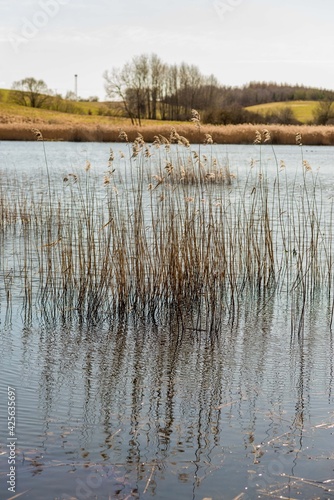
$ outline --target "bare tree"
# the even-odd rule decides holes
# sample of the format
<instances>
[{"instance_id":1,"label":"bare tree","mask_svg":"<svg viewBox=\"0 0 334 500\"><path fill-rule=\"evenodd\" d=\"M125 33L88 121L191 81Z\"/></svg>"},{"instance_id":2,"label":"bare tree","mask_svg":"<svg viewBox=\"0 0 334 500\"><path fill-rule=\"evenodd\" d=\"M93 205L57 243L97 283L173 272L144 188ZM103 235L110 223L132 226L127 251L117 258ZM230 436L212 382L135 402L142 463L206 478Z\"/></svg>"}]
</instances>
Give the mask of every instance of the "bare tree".
<instances>
[{"instance_id":1,"label":"bare tree","mask_svg":"<svg viewBox=\"0 0 334 500\"><path fill-rule=\"evenodd\" d=\"M143 55L139 56L135 56L132 60L129 67L130 83L131 81L130 87L132 94L135 98L134 101L134 105L136 108L136 115L139 125L141 125L141 120L146 114L150 115L150 98L149 75L149 61L147 55Z\"/></svg>"},{"instance_id":2,"label":"bare tree","mask_svg":"<svg viewBox=\"0 0 334 500\"><path fill-rule=\"evenodd\" d=\"M190 109L189 95L190 83L189 67L186 63L182 62L180 66L179 73L180 83L179 81L180 87L180 95L182 102L182 104L184 108L185 116L189 116L191 107Z\"/></svg>"},{"instance_id":3,"label":"bare tree","mask_svg":"<svg viewBox=\"0 0 334 500\"><path fill-rule=\"evenodd\" d=\"M36 80L35 78L29 77L13 83L12 87L13 91L11 95L12 100L17 104L30 107L36 108L40 108L46 105L49 100L52 93L48 88L46 84L43 80Z\"/></svg>"},{"instance_id":4,"label":"bare tree","mask_svg":"<svg viewBox=\"0 0 334 500\"><path fill-rule=\"evenodd\" d=\"M110 73L106 72L104 74L106 94L110 98L115 98L122 101L125 109L133 124L141 125L141 119L145 117L152 118L157 116L157 101L161 83L161 77L159 73L162 64L155 54L150 57L146 55L135 56L134 58L121 69L113 69Z\"/></svg>"},{"instance_id":5,"label":"bare tree","mask_svg":"<svg viewBox=\"0 0 334 500\"><path fill-rule=\"evenodd\" d=\"M217 80L212 74L208 77L204 77L198 94L196 102L195 109L207 110L223 106L222 105L222 97L220 88Z\"/></svg>"},{"instance_id":6,"label":"bare tree","mask_svg":"<svg viewBox=\"0 0 334 500\"><path fill-rule=\"evenodd\" d=\"M130 69L127 64L122 70L114 68L109 72L105 71L103 76L105 80L105 88L107 96L111 99L115 99L119 101L123 104L125 110L133 125L135 125L135 117L131 109L131 105L129 101L129 96L127 93L130 83L129 73Z\"/></svg>"},{"instance_id":7,"label":"bare tree","mask_svg":"<svg viewBox=\"0 0 334 500\"><path fill-rule=\"evenodd\" d=\"M166 77L166 71L167 67L159 58L156 54L152 54L150 58L150 68L151 90L151 119L157 119L157 107L158 101L161 101L163 91L164 81Z\"/></svg>"},{"instance_id":8,"label":"bare tree","mask_svg":"<svg viewBox=\"0 0 334 500\"><path fill-rule=\"evenodd\" d=\"M180 71L178 65L173 65L168 67L167 76L167 84L166 91L165 100L168 104L168 118L173 120L180 118L180 95L179 97L180 89Z\"/></svg>"},{"instance_id":9,"label":"bare tree","mask_svg":"<svg viewBox=\"0 0 334 500\"><path fill-rule=\"evenodd\" d=\"M180 66L180 72L179 70L180 80L180 96L182 104L184 117L189 117L191 109L198 108L199 99L201 88L204 83L204 77L200 72L198 67L194 65L189 65L183 62Z\"/></svg>"},{"instance_id":10,"label":"bare tree","mask_svg":"<svg viewBox=\"0 0 334 500\"><path fill-rule=\"evenodd\" d=\"M190 110L194 108L199 109L209 101L209 106L214 107L213 99L217 97L218 85L214 77L205 78L200 72L197 66L182 63L181 66L164 64L156 54L146 55L134 56L131 61L125 64L122 69L114 69L110 72L104 73L106 91L109 98L121 101L133 124L141 124L142 118L157 119L158 115L163 119L176 120L189 118Z\"/></svg>"}]
</instances>

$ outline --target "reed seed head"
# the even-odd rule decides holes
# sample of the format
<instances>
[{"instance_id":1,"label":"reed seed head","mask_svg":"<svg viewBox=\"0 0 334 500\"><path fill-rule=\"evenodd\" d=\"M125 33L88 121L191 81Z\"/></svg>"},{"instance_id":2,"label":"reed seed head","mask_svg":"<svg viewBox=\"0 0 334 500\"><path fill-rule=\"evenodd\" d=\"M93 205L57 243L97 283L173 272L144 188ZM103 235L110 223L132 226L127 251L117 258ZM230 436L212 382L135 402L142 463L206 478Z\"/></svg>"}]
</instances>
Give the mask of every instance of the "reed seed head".
<instances>
[{"instance_id":1,"label":"reed seed head","mask_svg":"<svg viewBox=\"0 0 334 500\"><path fill-rule=\"evenodd\" d=\"M257 130L255 133L255 137L254 144L261 144L262 142L262 137L261 132Z\"/></svg>"},{"instance_id":2,"label":"reed seed head","mask_svg":"<svg viewBox=\"0 0 334 500\"><path fill-rule=\"evenodd\" d=\"M165 167L166 170L169 176L171 174L174 168L171 162L167 162L166 166Z\"/></svg>"},{"instance_id":3,"label":"reed seed head","mask_svg":"<svg viewBox=\"0 0 334 500\"><path fill-rule=\"evenodd\" d=\"M191 111L191 118L190 122L191 121L194 123L200 123L200 115L197 110L193 109Z\"/></svg>"},{"instance_id":4,"label":"reed seed head","mask_svg":"<svg viewBox=\"0 0 334 500\"><path fill-rule=\"evenodd\" d=\"M144 155L146 158L150 158L152 155L148 147L146 145Z\"/></svg>"},{"instance_id":5,"label":"reed seed head","mask_svg":"<svg viewBox=\"0 0 334 500\"><path fill-rule=\"evenodd\" d=\"M31 129L32 132L35 136L38 142L39 141L43 141L44 139L42 134L40 130L38 129Z\"/></svg>"},{"instance_id":6,"label":"reed seed head","mask_svg":"<svg viewBox=\"0 0 334 500\"><path fill-rule=\"evenodd\" d=\"M213 140L211 134L205 134L205 138L204 143L210 145L214 144L213 143Z\"/></svg>"},{"instance_id":7,"label":"reed seed head","mask_svg":"<svg viewBox=\"0 0 334 500\"><path fill-rule=\"evenodd\" d=\"M296 139L296 143L298 146L302 146L302 135L298 132L295 137Z\"/></svg>"},{"instance_id":8,"label":"reed seed head","mask_svg":"<svg viewBox=\"0 0 334 500\"><path fill-rule=\"evenodd\" d=\"M305 171L311 171L312 169L312 167L311 166L307 160L303 160L303 166L305 169Z\"/></svg>"},{"instance_id":9,"label":"reed seed head","mask_svg":"<svg viewBox=\"0 0 334 500\"><path fill-rule=\"evenodd\" d=\"M128 137L125 131L120 129L119 132L119 136L118 136L121 141L129 142L128 139Z\"/></svg>"},{"instance_id":10,"label":"reed seed head","mask_svg":"<svg viewBox=\"0 0 334 500\"><path fill-rule=\"evenodd\" d=\"M159 137L155 135L153 138L154 139L152 144L157 148L159 148L161 144L161 141Z\"/></svg>"},{"instance_id":11,"label":"reed seed head","mask_svg":"<svg viewBox=\"0 0 334 500\"><path fill-rule=\"evenodd\" d=\"M113 150L114 149L110 148L110 153L108 163L109 167L110 166L114 160L114 155Z\"/></svg>"},{"instance_id":12,"label":"reed seed head","mask_svg":"<svg viewBox=\"0 0 334 500\"><path fill-rule=\"evenodd\" d=\"M264 129L263 131L263 135L264 139L263 142L266 143L270 142L271 140L271 136L269 131L267 130L269 129Z\"/></svg>"}]
</instances>

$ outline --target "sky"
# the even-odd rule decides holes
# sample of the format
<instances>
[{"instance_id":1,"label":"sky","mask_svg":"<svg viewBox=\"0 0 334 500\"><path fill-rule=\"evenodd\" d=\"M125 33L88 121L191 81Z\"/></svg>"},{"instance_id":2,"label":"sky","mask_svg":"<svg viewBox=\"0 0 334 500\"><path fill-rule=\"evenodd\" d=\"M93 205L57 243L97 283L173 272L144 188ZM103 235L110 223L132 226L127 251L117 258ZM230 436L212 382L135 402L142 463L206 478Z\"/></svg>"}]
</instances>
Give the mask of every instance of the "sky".
<instances>
[{"instance_id":1,"label":"sky","mask_svg":"<svg viewBox=\"0 0 334 500\"><path fill-rule=\"evenodd\" d=\"M121 67L136 55L156 53L165 63L176 64L184 62L198 66L203 75L214 75L222 85L240 86L253 81L262 81L295 84L334 89L334 31L332 27L334 16L334 4L332 0L143 0L0 0L0 88L10 88L13 82L28 77L44 80L50 89L62 94L75 89L75 73L77 78L79 96L84 98L97 95L102 101L105 97L103 73L115 67Z\"/></svg>"}]
</instances>

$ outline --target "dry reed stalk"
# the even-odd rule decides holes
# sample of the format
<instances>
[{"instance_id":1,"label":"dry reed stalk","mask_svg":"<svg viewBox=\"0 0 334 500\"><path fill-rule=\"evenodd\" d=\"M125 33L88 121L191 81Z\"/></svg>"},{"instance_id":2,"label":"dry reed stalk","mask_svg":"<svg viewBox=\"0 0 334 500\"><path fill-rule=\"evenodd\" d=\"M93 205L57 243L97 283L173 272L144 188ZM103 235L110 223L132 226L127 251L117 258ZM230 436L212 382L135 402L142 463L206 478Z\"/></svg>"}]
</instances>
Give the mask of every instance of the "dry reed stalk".
<instances>
[{"instance_id":1,"label":"dry reed stalk","mask_svg":"<svg viewBox=\"0 0 334 500\"><path fill-rule=\"evenodd\" d=\"M129 126L124 126L124 130L127 134L130 142L135 140L140 131L145 141L153 143L157 135L169 137L173 127L178 135L193 144L203 143L206 139L205 134L209 135L214 143L221 144L253 144L258 126L249 124L231 125L203 125L199 128L192 124L176 125L145 125L141 127ZM45 140L84 142L82 141L107 142L119 142L119 126L102 124L51 124L39 121L34 124L41 130ZM334 126L298 125L268 125L265 129L269 132L273 144L295 144L295 138L298 133L303 135L303 145L334 145ZM0 123L0 140L22 140L26 141L33 140L31 136L31 122L17 123Z\"/></svg>"},{"instance_id":2,"label":"dry reed stalk","mask_svg":"<svg viewBox=\"0 0 334 500\"><path fill-rule=\"evenodd\" d=\"M26 310L31 310L31 305L35 300L54 317L75 314L80 320L95 321L118 314L160 315L164 309L186 310L193 304L207 316L208 328L213 328L225 312L233 318L246 296L255 300L262 295L285 289L295 305L292 320L293 330L301 334L307 303L323 288L332 296L333 274L332 250L333 238L331 222L333 218L333 203L324 210L319 179L301 157L301 182L288 183L286 169L277 163L277 174L274 182L268 179L261 163L252 167L245 178L226 182L227 171L218 183L211 182L201 173L212 168L214 156L205 159L199 151L195 156L184 141L171 148L169 139L159 138L155 145L155 155L148 155L144 137L138 136L134 144L128 143L128 160L122 177L119 165L111 151L107 165L108 182L94 176L89 164L83 165L81 172L68 174L56 192L47 188L49 181L44 179L46 190L32 184L27 192L20 184L20 180L7 175L4 179L8 189L1 191L0 216L2 241L14 241L17 231L21 248L15 266L22 271ZM267 141L269 132L264 131L258 140ZM178 174L186 163L188 170L187 176ZM199 311L195 321L198 329L202 321Z\"/></svg>"}]
</instances>

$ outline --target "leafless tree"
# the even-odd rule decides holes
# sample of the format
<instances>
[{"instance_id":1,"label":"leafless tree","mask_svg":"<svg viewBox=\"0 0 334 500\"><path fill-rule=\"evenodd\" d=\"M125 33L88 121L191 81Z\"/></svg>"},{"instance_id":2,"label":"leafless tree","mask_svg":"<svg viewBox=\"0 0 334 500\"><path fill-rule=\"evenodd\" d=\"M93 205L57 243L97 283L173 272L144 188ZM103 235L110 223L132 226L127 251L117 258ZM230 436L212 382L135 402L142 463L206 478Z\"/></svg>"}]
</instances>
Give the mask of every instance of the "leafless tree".
<instances>
[{"instance_id":1,"label":"leafless tree","mask_svg":"<svg viewBox=\"0 0 334 500\"><path fill-rule=\"evenodd\" d=\"M107 96L111 99L115 99L119 101L123 104L125 110L133 125L135 125L135 117L130 108L129 95L127 95L127 91L129 87L130 83L128 72L129 70L128 65L124 65L126 66L121 70L114 68L109 72L106 70L103 76L105 81L105 88Z\"/></svg>"}]
</instances>

